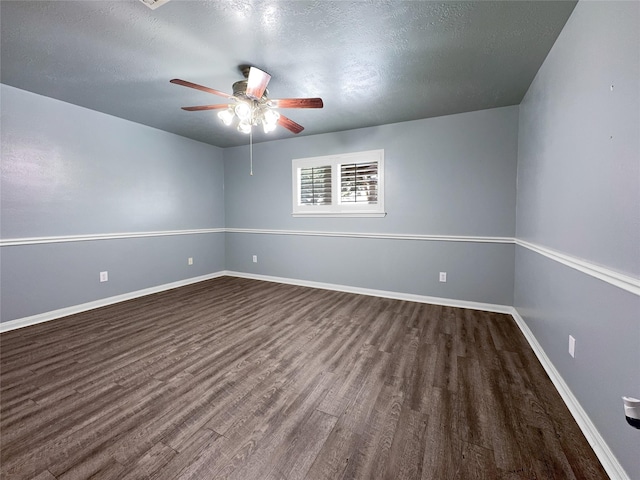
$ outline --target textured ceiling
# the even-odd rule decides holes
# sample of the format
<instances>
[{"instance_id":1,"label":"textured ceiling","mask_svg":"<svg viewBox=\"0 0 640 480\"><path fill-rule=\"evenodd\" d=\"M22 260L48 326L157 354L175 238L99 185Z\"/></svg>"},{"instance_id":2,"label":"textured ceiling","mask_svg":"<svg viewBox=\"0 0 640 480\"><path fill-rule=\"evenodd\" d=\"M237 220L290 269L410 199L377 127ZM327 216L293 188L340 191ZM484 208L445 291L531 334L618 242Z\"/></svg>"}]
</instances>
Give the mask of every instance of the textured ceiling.
<instances>
[{"instance_id":1,"label":"textured ceiling","mask_svg":"<svg viewBox=\"0 0 640 480\"><path fill-rule=\"evenodd\" d=\"M220 97L168 83L171 78L181 78L230 93L232 83L242 78L237 66L252 64L272 74L269 90L272 98L322 96L325 106L323 110L293 109L282 112L306 128L300 135L331 132L469 111L518 104L576 4L572 1L502 1L440 2L418 1L172 1L152 11L137 0L105 1L4 1L0 2L1 36L1 82L6 84L222 147L248 143L248 136L222 125L213 112L185 112L179 107L224 102ZM254 141L293 137L292 133L281 127L267 136L257 131Z\"/></svg>"}]
</instances>

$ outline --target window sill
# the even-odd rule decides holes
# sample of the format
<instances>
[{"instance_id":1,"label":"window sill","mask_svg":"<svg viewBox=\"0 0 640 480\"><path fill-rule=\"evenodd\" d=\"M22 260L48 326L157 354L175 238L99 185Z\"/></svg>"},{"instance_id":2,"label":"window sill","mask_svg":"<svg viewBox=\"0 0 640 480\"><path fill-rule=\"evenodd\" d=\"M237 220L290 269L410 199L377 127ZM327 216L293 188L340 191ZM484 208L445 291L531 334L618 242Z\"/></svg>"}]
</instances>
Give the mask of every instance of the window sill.
<instances>
[{"instance_id":1,"label":"window sill","mask_svg":"<svg viewBox=\"0 0 640 480\"><path fill-rule=\"evenodd\" d=\"M292 217L331 217L336 218L345 217L356 218L354 217L371 218L379 218L384 217L388 214L385 212L348 212L344 213L330 212L323 212L313 213L309 212L305 213L296 213L292 213Z\"/></svg>"}]
</instances>

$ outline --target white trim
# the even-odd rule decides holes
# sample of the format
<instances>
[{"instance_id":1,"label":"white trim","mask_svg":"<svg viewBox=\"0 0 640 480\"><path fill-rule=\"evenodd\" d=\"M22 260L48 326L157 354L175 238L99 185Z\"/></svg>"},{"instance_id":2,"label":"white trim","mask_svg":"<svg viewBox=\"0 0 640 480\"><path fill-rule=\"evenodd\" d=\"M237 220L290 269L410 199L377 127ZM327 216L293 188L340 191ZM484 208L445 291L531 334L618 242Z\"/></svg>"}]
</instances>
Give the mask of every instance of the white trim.
<instances>
[{"instance_id":1,"label":"white trim","mask_svg":"<svg viewBox=\"0 0 640 480\"><path fill-rule=\"evenodd\" d=\"M439 235L399 234L375 233L347 232L315 231L280 230L258 229L233 228L227 228L225 232L230 233L264 234L281 235L314 236L335 237L363 238L378 239L435 241L461 242L484 243L495 243L514 244L514 239L510 237L459 236Z\"/></svg>"},{"instance_id":2,"label":"white trim","mask_svg":"<svg viewBox=\"0 0 640 480\"><path fill-rule=\"evenodd\" d=\"M509 314L513 307L506 305L493 304L436 297L373 289L305 280L289 278L232 271L226 271L225 274L229 276L286 284L357 294L421 303L425 303L478 310Z\"/></svg>"},{"instance_id":3,"label":"white trim","mask_svg":"<svg viewBox=\"0 0 640 480\"><path fill-rule=\"evenodd\" d=\"M514 243L514 239L509 237L465 236L437 235L402 234L347 232L316 231L259 229L237 228L212 228L210 229L176 230L166 231L139 232L104 234L78 235L0 239L0 246L14 246L38 244L73 242L149 237L214 233L240 233L286 235L309 236L342 237L387 239L405 240L445 241L483 243Z\"/></svg>"},{"instance_id":4,"label":"white trim","mask_svg":"<svg viewBox=\"0 0 640 480\"><path fill-rule=\"evenodd\" d=\"M85 303L43 313L31 316L0 323L0 333L33 325L106 306L136 298L164 291L211 279L220 277L225 275L225 271L221 271L213 273L177 281L140 290Z\"/></svg>"},{"instance_id":5,"label":"white trim","mask_svg":"<svg viewBox=\"0 0 640 480\"><path fill-rule=\"evenodd\" d=\"M5 239L0 239L0 247L51 243L59 243L102 240L119 239L149 237L199 234L214 233L225 233L225 228L210 228L206 229L172 230L166 231L134 232L130 232L106 234L73 235L61 236L36 237Z\"/></svg>"},{"instance_id":6,"label":"white trim","mask_svg":"<svg viewBox=\"0 0 640 480\"><path fill-rule=\"evenodd\" d=\"M513 306L510 313L531 347L580 428L607 473L611 479L630 480L624 469L615 456L581 405L551 361L517 310Z\"/></svg>"},{"instance_id":7,"label":"white trim","mask_svg":"<svg viewBox=\"0 0 640 480\"><path fill-rule=\"evenodd\" d=\"M627 291L636 295L640 296L640 279L626 275L620 273L605 267L600 266L576 257L571 256L543 246L535 244L519 239L515 239L516 244L574 269Z\"/></svg>"},{"instance_id":8,"label":"white trim","mask_svg":"<svg viewBox=\"0 0 640 480\"><path fill-rule=\"evenodd\" d=\"M381 218L386 216L388 214L385 212L344 212L338 213L316 212L310 212L302 213L292 213L291 216L297 218L326 218L331 217L336 218L336 217L359 218Z\"/></svg>"},{"instance_id":9,"label":"white trim","mask_svg":"<svg viewBox=\"0 0 640 480\"><path fill-rule=\"evenodd\" d=\"M640 296L640 278L633 277L564 253L533 243L511 237L469 236L442 235L400 234L355 232L315 231L283 230L239 228L211 228L209 229L199 229L141 232L60 236L0 239L0 247L54 243L150 237L215 233L237 233L283 235L382 239L455 242L515 244L617 287L636 295Z\"/></svg>"}]
</instances>

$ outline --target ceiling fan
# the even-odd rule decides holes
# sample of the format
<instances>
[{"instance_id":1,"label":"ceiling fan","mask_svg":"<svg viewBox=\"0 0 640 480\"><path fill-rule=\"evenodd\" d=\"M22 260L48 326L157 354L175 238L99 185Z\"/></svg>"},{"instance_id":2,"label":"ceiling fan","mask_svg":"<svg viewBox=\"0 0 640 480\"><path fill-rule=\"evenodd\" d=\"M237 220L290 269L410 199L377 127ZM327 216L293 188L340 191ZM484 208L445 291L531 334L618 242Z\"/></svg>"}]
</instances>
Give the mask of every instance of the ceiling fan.
<instances>
[{"instance_id":1,"label":"ceiling fan","mask_svg":"<svg viewBox=\"0 0 640 480\"><path fill-rule=\"evenodd\" d=\"M261 125L266 133L274 130L278 124L297 135L305 128L277 111L275 109L302 108L323 108L323 102L321 98L297 98L269 99L267 87L271 77L269 74L253 66L241 66L240 69L246 79L233 83L233 95L227 93L180 79L171 79L171 83L199 90L229 99L229 103L186 107L182 107L183 110L192 111L221 110L217 116L227 125L231 125L237 121L237 129L243 133L251 133L253 126Z\"/></svg>"}]
</instances>

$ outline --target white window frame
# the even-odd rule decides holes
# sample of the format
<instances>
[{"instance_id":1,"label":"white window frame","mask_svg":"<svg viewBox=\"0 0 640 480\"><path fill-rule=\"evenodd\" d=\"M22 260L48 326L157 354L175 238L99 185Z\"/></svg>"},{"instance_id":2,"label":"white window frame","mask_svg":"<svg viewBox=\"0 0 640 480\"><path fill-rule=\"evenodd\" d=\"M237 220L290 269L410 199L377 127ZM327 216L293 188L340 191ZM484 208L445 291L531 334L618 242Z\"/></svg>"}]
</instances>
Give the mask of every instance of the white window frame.
<instances>
[{"instance_id":1,"label":"white window frame","mask_svg":"<svg viewBox=\"0 0 640 480\"><path fill-rule=\"evenodd\" d=\"M297 217L384 217L386 214L384 206L384 149L353 153L294 159L292 161L292 201L293 205L292 216ZM347 164L369 163L378 162L378 200L376 204L340 203L341 196L340 173L340 165ZM300 171L304 168L326 166L330 165L332 169L332 200L331 205L304 205L300 203L300 192L301 188Z\"/></svg>"}]
</instances>

